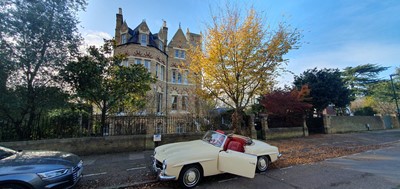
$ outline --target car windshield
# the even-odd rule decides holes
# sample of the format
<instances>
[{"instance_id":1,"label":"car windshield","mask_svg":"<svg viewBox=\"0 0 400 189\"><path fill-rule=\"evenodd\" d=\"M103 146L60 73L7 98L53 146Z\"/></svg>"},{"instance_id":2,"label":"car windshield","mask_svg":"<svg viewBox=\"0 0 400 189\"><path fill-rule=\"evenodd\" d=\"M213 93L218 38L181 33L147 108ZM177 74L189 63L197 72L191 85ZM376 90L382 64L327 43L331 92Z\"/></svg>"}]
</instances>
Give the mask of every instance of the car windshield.
<instances>
[{"instance_id":1,"label":"car windshield","mask_svg":"<svg viewBox=\"0 0 400 189\"><path fill-rule=\"evenodd\" d=\"M218 132L214 131L209 131L204 135L203 140L204 141L208 143L217 147L221 147L225 141L225 140L227 136Z\"/></svg>"},{"instance_id":2,"label":"car windshield","mask_svg":"<svg viewBox=\"0 0 400 189\"><path fill-rule=\"evenodd\" d=\"M17 153L16 151L0 146L0 160L8 157L13 155Z\"/></svg>"}]
</instances>

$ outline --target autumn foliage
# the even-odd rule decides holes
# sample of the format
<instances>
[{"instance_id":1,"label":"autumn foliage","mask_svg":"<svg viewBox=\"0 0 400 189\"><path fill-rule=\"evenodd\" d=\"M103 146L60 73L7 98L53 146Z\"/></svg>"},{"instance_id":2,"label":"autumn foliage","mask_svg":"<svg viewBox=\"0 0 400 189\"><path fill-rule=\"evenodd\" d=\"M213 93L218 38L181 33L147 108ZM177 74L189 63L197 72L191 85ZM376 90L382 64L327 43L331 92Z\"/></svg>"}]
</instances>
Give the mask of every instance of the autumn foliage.
<instances>
[{"instance_id":1,"label":"autumn foliage","mask_svg":"<svg viewBox=\"0 0 400 189\"><path fill-rule=\"evenodd\" d=\"M266 93L273 83L280 66L287 61L282 57L291 50L296 48L301 35L296 29L292 29L288 26L284 24L280 24L276 30L272 31L265 23L263 17L252 8L245 12L247 14L242 18L240 9L228 5L227 8L219 11L217 15L212 15L212 22L206 26L205 37L203 41L204 48L197 46L192 46L188 52L188 58L190 63L189 70L195 74L197 82L202 84L198 91L198 95L217 99L228 107L233 108L235 111L232 118L234 131L240 126L241 113L249 104L254 97L254 95Z\"/></svg>"},{"instance_id":2,"label":"autumn foliage","mask_svg":"<svg viewBox=\"0 0 400 189\"><path fill-rule=\"evenodd\" d=\"M307 101L312 100L307 96L309 96L310 90L307 85L304 85L300 91L294 89L290 91L276 90L271 93L264 95L260 101L260 103L265 109L265 110L269 115L269 121L277 123L280 125L275 127L293 127L301 125L304 120L304 116L307 112L311 110L312 106L311 104L307 103ZM272 124L271 126L273 127L276 125Z\"/></svg>"},{"instance_id":3,"label":"autumn foliage","mask_svg":"<svg viewBox=\"0 0 400 189\"><path fill-rule=\"evenodd\" d=\"M287 115L290 113L304 113L313 106L305 101L309 100L308 96L310 92L310 90L306 84L300 91L294 89L291 91L287 91L277 90L271 93L264 95L260 102L262 104L269 114L283 115Z\"/></svg>"}]
</instances>

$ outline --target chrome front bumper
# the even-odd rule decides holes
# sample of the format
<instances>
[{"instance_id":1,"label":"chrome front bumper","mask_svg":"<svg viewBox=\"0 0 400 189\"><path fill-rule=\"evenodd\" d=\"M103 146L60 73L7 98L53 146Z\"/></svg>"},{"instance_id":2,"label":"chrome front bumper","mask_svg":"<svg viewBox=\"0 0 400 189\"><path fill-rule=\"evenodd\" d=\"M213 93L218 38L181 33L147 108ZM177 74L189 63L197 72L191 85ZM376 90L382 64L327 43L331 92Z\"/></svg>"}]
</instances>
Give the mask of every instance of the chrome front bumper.
<instances>
[{"instance_id":1,"label":"chrome front bumper","mask_svg":"<svg viewBox=\"0 0 400 189\"><path fill-rule=\"evenodd\" d=\"M153 171L157 174L158 180L163 181L176 180L176 177L174 176L169 176L165 174L165 170L164 170L161 168L157 167L157 161L153 156Z\"/></svg>"}]
</instances>

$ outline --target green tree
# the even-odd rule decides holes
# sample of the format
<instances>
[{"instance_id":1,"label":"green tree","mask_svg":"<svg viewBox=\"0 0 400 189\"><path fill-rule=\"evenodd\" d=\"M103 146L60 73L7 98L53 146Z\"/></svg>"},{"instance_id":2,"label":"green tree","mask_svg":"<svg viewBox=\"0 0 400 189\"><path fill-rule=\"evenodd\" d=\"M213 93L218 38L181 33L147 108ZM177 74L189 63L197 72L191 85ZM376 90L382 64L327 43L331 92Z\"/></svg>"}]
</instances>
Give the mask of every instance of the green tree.
<instances>
[{"instance_id":1,"label":"green tree","mask_svg":"<svg viewBox=\"0 0 400 189\"><path fill-rule=\"evenodd\" d=\"M188 56L190 64L189 68L192 73L195 73L195 78L197 82L202 84L198 94L200 96L211 96L217 99L229 107L235 110L232 117L232 123L234 132L241 132L240 125L243 110L247 107L255 95L265 94L273 83L279 67L287 61L282 57L291 50L296 48L301 37L299 31L281 23L275 32L265 26L264 18L252 8L248 9L244 17L240 16L241 10L233 6L227 5L226 9L220 10L218 15L212 15L212 23L206 26L205 37L203 40L204 50L198 46L189 48Z\"/></svg>"},{"instance_id":2,"label":"green tree","mask_svg":"<svg viewBox=\"0 0 400 189\"><path fill-rule=\"evenodd\" d=\"M384 67L374 64L363 64L365 65L361 65L354 67L346 67L343 71L343 78L347 85L351 91L352 95L353 98L368 95L370 85L374 83L381 81L382 80L378 78L380 72L387 70L388 68L389 67Z\"/></svg>"},{"instance_id":3,"label":"green tree","mask_svg":"<svg viewBox=\"0 0 400 189\"><path fill-rule=\"evenodd\" d=\"M399 103L400 89L400 68L397 68L395 74L399 74L392 77L393 81L393 86L392 85L390 79L381 81L373 84L369 87L369 93L372 99L371 100L373 101L372 105L374 109L376 109L379 113L384 114L392 114L396 113L396 110L395 97L397 97ZM393 87L394 85L394 90L393 92ZM393 93L396 92L396 94Z\"/></svg>"},{"instance_id":4,"label":"green tree","mask_svg":"<svg viewBox=\"0 0 400 189\"><path fill-rule=\"evenodd\" d=\"M0 2L0 68L6 75L0 78L1 80L0 84L4 90L1 90L0 107L1 114L11 120L14 126L17 131L25 131L19 133L21 139L30 139L32 127L38 116L46 108L42 102L43 95L48 97L52 94L42 94L45 92L55 91L58 85L55 81L54 77L72 55L76 54L80 40L77 27L78 21L76 17L76 12L83 9L86 4L85 0L6 0Z\"/></svg>"},{"instance_id":5,"label":"green tree","mask_svg":"<svg viewBox=\"0 0 400 189\"><path fill-rule=\"evenodd\" d=\"M337 108L345 108L350 102L350 90L346 86L344 82L341 77L341 72L337 69L326 69L317 70L317 68L307 70L298 76L295 76L294 85L299 89L304 85L308 84L308 86L311 90L310 94L312 106L320 113L330 104L334 104Z\"/></svg>"},{"instance_id":6,"label":"green tree","mask_svg":"<svg viewBox=\"0 0 400 189\"><path fill-rule=\"evenodd\" d=\"M121 63L124 58L123 56L111 56L112 52L112 41L107 41L100 49L93 46L89 47L87 55L81 56L75 61L71 61L60 74L64 81L70 84L79 98L91 104L94 104L101 112L101 125L105 127L105 120L108 113L116 112L119 107L123 107L127 110L134 111L144 106L145 102L145 93L150 90L150 84L154 82L155 80L144 66L135 64L127 67L122 65Z\"/></svg>"}]
</instances>

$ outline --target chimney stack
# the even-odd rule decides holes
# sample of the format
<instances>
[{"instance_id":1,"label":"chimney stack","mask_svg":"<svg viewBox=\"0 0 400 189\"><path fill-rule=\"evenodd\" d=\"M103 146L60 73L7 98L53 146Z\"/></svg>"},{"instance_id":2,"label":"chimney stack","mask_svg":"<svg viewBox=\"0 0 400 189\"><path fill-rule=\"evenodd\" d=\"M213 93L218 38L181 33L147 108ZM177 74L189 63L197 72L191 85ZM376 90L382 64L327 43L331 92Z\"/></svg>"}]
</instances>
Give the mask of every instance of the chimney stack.
<instances>
[{"instance_id":1,"label":"chimney stack","mask_svg":"<svg viewBox=\"0 0 400 189\"><path fill-rule=\"evenodd\" d=\"M123 21L122 8L119 8L118 13L116 15L116 21L115 36L115 40L117 45L119 45L121 41L121 39L120 30L123 23Z\"/></svg>"}]
</instances>

